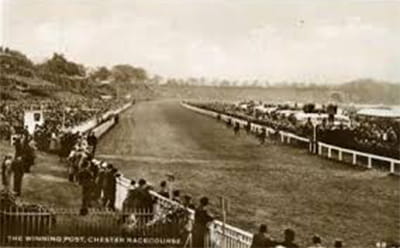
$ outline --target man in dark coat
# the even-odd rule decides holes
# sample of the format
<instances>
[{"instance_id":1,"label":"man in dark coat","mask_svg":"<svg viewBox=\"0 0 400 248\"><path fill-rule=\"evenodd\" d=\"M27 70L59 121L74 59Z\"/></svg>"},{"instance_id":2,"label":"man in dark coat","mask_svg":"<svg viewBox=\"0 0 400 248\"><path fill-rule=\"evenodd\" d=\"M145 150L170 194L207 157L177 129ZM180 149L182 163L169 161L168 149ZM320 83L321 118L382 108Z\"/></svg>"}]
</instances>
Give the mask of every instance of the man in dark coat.
<instances>
[{"instance_id":1,"label":"man in dark coat","mask_svg":"<svg viewBox=\"0 0 400 248\"><path fill-rule=\"evenodd\" d=\"M16 137L18 138L15 138L13 142L14 142L13 144L15 149L14 158L15 158L19 157L23 155L23 146L22 142L21 137Z\"/></svg>"},{"instance_id":2,"label":"man in dark coat","mask_svg":"<svg viewBox=\"0 0 400 248\"><path fill-rule=\"evenodd\" d=\"M31 166L35 165L34 164L35 158L35 153L34 148L30 145L29 141L28 137L24 138L22 146L22 158L24 166L24 169L26 173L29 173L30 171Z\"/></svg>"},{"instance_id":3,"label":"man in dark coat","mask_svg":"<svg viewBox=\"0 0 400 248\"><path fill-rule=\"evenodd\" d=\"M14 186L13 184L13 189L17 197L21 195L22 182L25 170L24 162L22 156L16 157L12 163L11 168L12 173L13 171L13 180Z\"/></svg>"},{"instance_id":4,"label":"man in dark coat","mask_svg":"<svg viewBox=\"0 0 400 248\"><path fill-rule=\"evenodd\" d=\"M208 233L208 230L207 225L214 219L209 212L207 208L209 201L207 197L202 197L200 200L200 205L195 211L195 217L193 229L193 248L201 248L205 247L205 238Z\"/></svg>"},{"instance_id":5,"label":"man in dark coat","mask_svg":"<svg viewBox=\"0 0 400 248\"><path fill-rule=\"evenodd\" d=\"M295 232L291 229L286 229L284 232L284 241L278 243L286 248L298 248L299 246L294 242L295 238Z\"/></svg>"},{"instance_id":6,"label":"man in dark coat","mask_svg":"<svg viewBox=\"0 0 400 248\"><path fill-rule=\"evenodd\" d=\"M95 132L91 132L87 138L87 142L90 147L92 148L91 153L92 156L96 155L95 154L96 149L98 140L97 139L97 138L94 133Z\"/></svg>"},{"instance_id":7,"label":"man in dark coat","mask_svg":"<svg viewBox=\"0 0 400 248\"><path fill-rule=\"evenodd\" d=\"M110 164L109 164L107 169L104 175L104 182L103 180L104 185L103 190L104 188L104 206L110 209L113 210L115 209L115 201L116 195L115 197L116 192L117 178L117 169L115 168Z\"/></svg>"},{"instance_id":8,"label":"man in dark coat","mask_svg":"<svg viewBox=\"0 0 400 248\"><path fill-rule=\"evenodd\" d=\"M93 183L93 177L89 168L89 165L87 160L81 164L81 168L78 174L78 181L82 188L82 209L86 209L91 206L90 205L91 195Z\"/></svg>"},{"instance_id":9,"label":"man in dark coat","mask_svg":"<svg viewBox=\"0 0 400 248\"><path fill-rule=\"evenodd\" d=\"M273 240L266 235L267 233L267 227L265 224L261 224L263 225L260 225L259 232L255 234L254 233L253 240L251 246L251 248L260 248L273 247L277 244Z\"/></svg>"},{"instance_id":10,"label":"man in dark coat","mask_svg":"<svg viewBox=\"0 0 400 248\"><path fill-rule=\"evenodd\" d=\"M267 137L266 132L266 128L262 128L261 131L260 135L259 133L259 137L260 145L261 145L265 143L266 135Z\"/></svg>"},{"instance_id":11,"label":"man in dark coat","mask_svg":"<svg viewBox=\"0 0 400 248\"><path fill-rule=\"evenodd\" d=\"M234 128L234 134L237 135L239 134L240 126L239 122L236 122Z\"/></svg>"},{"instance_id":12,"label":"man in dark coat","mask_svg":"<svg viewBox=\"0 0 400 248\"><path fill-rule=\"evenodd\" d=\"M248 135L250 133L251 129L251 121L249 120L248 119L245 129Z\"/></svg>"},{"instance_id":13,"label":"man in dark coat","mask_svg":"<svg viewBox=\"0 0 400 248\"><path fill-rule=\"evenodd\" d=\"M153 209L153 205L155 201L153 197L150 193L151 190L153 190L153 187L149 185L148 185L144 188L143 195L143 209L144 209L150 213L152 213Z\"/></svg>"},{"instance_id":14,"label":"man in dark coat","mask_svg":"<svg viewBox=\"0 0 400 248\"><path fill-rule=\"evenodd\" d=\"M125 212L129 212L133 210L136 206L139 196L139 188L134 186L136 185L136 182L133 180L131 180L131 187L128 191L128 193L123 203L123 211Z\"/></svg>"},{"instance_id":15,"label":"man in dark coat","mask_svg":"<svg viewBox=\"0 0 400 248\"><path fill-rule=\"evenodd\" d=\"M157 193L166 198L169 198L169 191L167 187L167 183L166 181L162 181L160 184L160 191Z\"/></svg>"},{"instance_id":16,"label":"man in dark coat","mask_svg":"<svg viewBox=\"0 0 400 248\"><path fill-rule=\"evenodd\" d=\"M232 124L232 120L229 118L226 123L226 127L229 128L230 128Z\"/></svg>"}]
</instances>

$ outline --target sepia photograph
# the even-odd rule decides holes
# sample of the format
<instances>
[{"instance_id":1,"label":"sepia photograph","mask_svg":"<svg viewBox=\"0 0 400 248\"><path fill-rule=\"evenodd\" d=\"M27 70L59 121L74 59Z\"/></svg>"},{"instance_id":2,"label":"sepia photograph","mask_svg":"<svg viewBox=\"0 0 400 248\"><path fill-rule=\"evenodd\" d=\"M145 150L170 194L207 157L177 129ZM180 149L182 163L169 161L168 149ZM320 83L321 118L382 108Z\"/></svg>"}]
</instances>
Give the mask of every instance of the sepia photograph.
<instances>
[{"instance_id":1,"label":"sepia photograph","mask_svg":"<svg viewBox=\"0 0 400 248\"><path fill-rule=\"evenodd\" d=\"M165 248L400 248L400 0L0 0L0 247Z\"/></svg>"}]
</instances>

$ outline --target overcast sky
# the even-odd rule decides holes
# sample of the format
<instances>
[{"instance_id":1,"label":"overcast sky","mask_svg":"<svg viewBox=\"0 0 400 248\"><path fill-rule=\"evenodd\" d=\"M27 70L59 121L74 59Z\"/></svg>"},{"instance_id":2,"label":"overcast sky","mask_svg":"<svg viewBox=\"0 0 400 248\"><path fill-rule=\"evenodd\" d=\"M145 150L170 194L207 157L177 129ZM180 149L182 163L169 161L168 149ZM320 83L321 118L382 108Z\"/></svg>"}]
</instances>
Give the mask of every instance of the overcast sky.
<instances>
[{"instance_id":1,"label":"overcast sky","mask_svg":"<svg viewBox=\"0 0 400 248\"><path fill-rule=\"evenodd\" d=\"M149 71L163 76L220 78L280 81L305 81L338 83L354 79L367 77L400 82L400 1L310 0L211 0L103 0L0 0L1 4L0 32L2 44L21 51L36 60L44 59L54 52L61 52L68 58L78 62L93 66L127 63L145 68Z\"/></svg>"}]
</instances>

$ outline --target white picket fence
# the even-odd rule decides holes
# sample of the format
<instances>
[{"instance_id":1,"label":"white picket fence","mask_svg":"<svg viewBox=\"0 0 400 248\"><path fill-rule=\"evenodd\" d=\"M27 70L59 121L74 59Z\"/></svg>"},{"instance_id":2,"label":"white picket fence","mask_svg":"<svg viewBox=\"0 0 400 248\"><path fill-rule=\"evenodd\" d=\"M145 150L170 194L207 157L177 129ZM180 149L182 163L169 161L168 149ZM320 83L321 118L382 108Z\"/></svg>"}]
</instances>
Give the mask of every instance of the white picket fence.
<instances>
[{"instance_id":1,"label":"white picket fence","mask_svg":"<svg viewBox=\"0 0 400 248\"><path fill-rule=\"evenodd\" d=\"M108 130L110 130L113 125L114 127L115 121L115 120L116 119L112 118L108 120L92 129L91 129L92 131L95 135L98 138L105 134Z\"/></svg>"},{"instance_id":2,"label":"white picket fence","mask_svg":"<svg viewBox=\"0 0 400 248\"><path fill-rule=\"evenodd\" d=\"M89 120L73 128L72 131L75 132L85 133L91 130L95 133L96 137L99 137L108 131L115 123L115 119L113 118L103 123L99 124L97 119L95 118L90 120ZM106 119L113 114L116 115L123 112L131 106L132 106L132 102L128 103L127 103L120 107L114 110L111 110L102 115L102 119L104 120Z\"/></svg>"},{"instance_id":3,"label":"white picket fence","mask_svg":"<svg viewBox=\"0 0 400 248\"><path fill-rule=\"evenodd\" d=\"M357 165L359 158L363 157L367 159L367 168L371 169L373 165L373 161L387 162L391 174L400 174L399 168L400 164L400 160L395 159L367 153L354 150L343 148L336 146L320 142L318 142L318 154L323 157L323 149L327 149L327 157L331 159L336 159L340 161L344 161L343 156L345 154L350 154L352 157L352 164ZM332 153L334 150L338 153L337 157L334 157Z\"/></svg>"},{"instance_id":4,"label":"white picket fence","mask_svg":"<svg viewBox=\"0 0 400 248\"><path fill-rule=\"evenodd\" d=\"M400 160L377 155L358 151L339 147L321 142L318 142L318 150L317 154L321 156L325 156L322 150L326 149L328 153L326 157L340 161L344 161L343 158L343 154L351 154L353 157L352 164L356 165L360 160L361 157L365 157L367 161L366 167L370 169L373 168L374 161L387 163L390 174L400 175ZM219 114L213 111L207 110L187 104L182 102L181 105L186 108L194 111L198 113L204 114L215 118L219 115L222 120L226 121L231 118L231 121L240 123L240 125L246 125L247 121L238 118L223 114ZM308 138L302 137L292 133L283 131L280 131L279 134L281 143L291 144L294 141L307 143L310 147L312 144ZM272 133L276 132L273 128L251 123L251 131L256 132L262 128L265 128L268 136ZM331 151L337 151L338 156L333 156Z\"/></svg>"}]
</instances>

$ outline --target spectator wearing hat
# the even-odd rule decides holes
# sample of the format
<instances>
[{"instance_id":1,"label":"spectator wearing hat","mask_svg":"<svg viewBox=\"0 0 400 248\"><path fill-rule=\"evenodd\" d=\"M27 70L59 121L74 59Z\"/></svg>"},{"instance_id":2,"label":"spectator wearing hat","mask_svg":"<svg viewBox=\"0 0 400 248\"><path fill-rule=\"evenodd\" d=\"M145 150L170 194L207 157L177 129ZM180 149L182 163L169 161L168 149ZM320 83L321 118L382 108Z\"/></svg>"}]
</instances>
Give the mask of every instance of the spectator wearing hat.
<instances>
[{"instance_id":1,"label":"spectator wearing hat","mask_svg":"<svg viewBox=\"0 0 400 248\"><path fill-rule=\"evenodd\" d=\"M265 224L261 224L259 228L259 229L258 233L254 234L251 246L251 248L258 248L273 247L277 244L269 237L268 238L267 232L268 230L266 225Z\"/></svg>"},{"instance_id":2,"label":"spectator wearing hat","mask_svg":"<svg viewBox=\"0 0 400 248\"><path fill-rule=\"evenodd\" d=\"M34 141L31 139L27 137L25 139L24 137L23 148L23 160L25 168L25 172L30 172L31 167L34 165L36 156L35 155L35 147L33 143Z\"/></svg>"},{"instance_id":3,"label":"spectator wearing hat","mask_svg":"<svg viewBox=\"0 0 400 248\"><path fill-rule=\"evenodd\" d=\"M98 140L97 141L97 137L96 137L94 132L90 132L90 133L87 138L87 143L91 148L91 153L93 157L95 154L96 149Z\"/></svg>"},{"instance_id":4,"label":"spectator wearing hat","mask_svg":"<svg viewBox=\"0 0 400 248\"><path fill-rule=\"evenodd\" d=\"M135 188L128 191L128 194L126 198L123 203L123 210L128 212L133 210L135 209L139 209L143 208L145 195L146 187L147 182L143 179L140 179L138 185L139 183L139 186Z\"/></svg>"},{"instance_id":5,"label":"spectator wearing hat","mask_svg":"<svg viewBox=\"0 0 400 248\"><path fill-rule=\"evenodd\" d=\"M137 196L136 208L139 209L144 209L148 210L151 209L152 203L152 198L149 191L152 187L150 187L147 183L145 179L140 179L138 184L139 186L137 189L138 193Z\"/></svg>"},{"instance_id":6,"label":"spectator wearing hat","mask_svg":"<svg viewBox=\"0 0 400 248\"><path fill-rule=\"evenodd\" d=\"M84 209L88 209L86 208L90 207L91 193L92 193L93 177L90 171L88 162L84 161L81 165L81 168L78 174L78 181L82 188L82 204L81 208Z\"/></svg>"},{"instance_id":7,"label":"spectator wearing hat","mask_svg":"<svg viewBox=\"0 0 400 248\"><path fill-rule=\"evenodd\" d=\"M116 209L115 208L115 199L117 179L117 175L118 169L114 168L112 164L108 164L104 176L103 186L104 190L104 206L112 210Z\"/></svg>"},{"instance_id":8,"label":"spectator wearing hat","mask_svg":"<svg viewBox=\"0 0 400 248\"><path fill-rule=\"evenodd\" d=\"M334 248L343 248L343 241L341 240L335 240L334 244Z\"/></svg>"},{"instance_id":9,"label":"spectator wearing hat","mask_svg":"<svg viewBox=\"0 0 400 248\"><path fill-rule=\"evenodd\" d=\"M174 190L172 194L173 196L172 200L176 202L181 203L180 194L180 190Z\"/></svg>"},{"instance_id":10,"label":"spectator wearing hat","mask_svg":"<svg viewBox=\"0 0 400 248\"><path fill-rule=\"evenodd\" d=\"M284 231L284 240L278 244L281 245L286 248L296 248L300 247L295 243L295 231L289 228Z\"/></svg>"},{"instance_id":11,"label":"spectator wearing hat","mask_svg":"<svg viewBox=\"0 0 400 248\"><path fill-rule=\"evenodd\" d=\"M133 209L134 209L135 205L135 201L137 200L138 196L138 191L136 187L135 188L136 182L133 180L131 180L127 195L123 202L123 211L128 212Z\"/></svg>"},{"instance_id":12,"label":"spectator wearing hat","mask_svg":"<svg viewBox=\"0 0 400 248\"><path fill-rule=\"evenodd\" d=\"M169 199L169 191L167 187L167 183L166 181L162 181L160 184L160 191L158 193L162 196Z\"/></svg>"},{"instance_id":13,"label":"spectator wearing hat","mask_svg":"<svg viewBox=\"0 0 400 248\"><path fill-rule=\"evenodd\" d=\"M318 235L314 235L312 238L312 245L308 248L326 248L322 245L322 241L321 239Z\"/></svg>"},{"instance_id":14,"label":"spectator wearing hat","mask_svg":"<svg viewBox=\"0 0 400 248\"><path fill-rule=\"evenodd\" d=\"M207 225L214 219L212 215L210 214L208 210L209 200L207 197L203 197L200 199L200 203L199 207L195 210L195 217L193 229L193 247L196 248L201 248L205 247L205 240L208 234L208 230Z\"/></svg>"},{"instance_id":15,"label":"spectator wearing hat","mask_svg":"<svg viewBox=\"0 0 400 248\"><path fill-rule=\"evenodd\" d=\"M136 187L136 181L134 180L130 180L130 188L133 189Z\"/></svg>"},{"instance_id":16,"label":"spectator wearing hat","mask_svg":"<svg viewBox=\"0 0 400 248\"><path fill-rule=\"evenodd\" d=\"M13 142L14 142L13 144L15 149L14 158L18 158L17 157L23 156L23 147L21 137L16 137L18 138L15 138Z\"/></svg>"},{"instance_id":17,"label":"spectator wearing hat","mask_svg":"<svg viewBox=\"0 0 400 248\"><path fill-rule=\"evenodd\" d=\"M21 195L22 185L23 178L25 170L24 162L23 161L22 156L17 156L13 161L11 165L11 170L13 174L13 189L15 193L16 196L20 196Z\"/></svg>"},{"instance_id":18,"label":"spectator wearing hat","mask_svg":"<svg viewBox=\"0 0 400 248\"><path fill-rule=\"evenodd\" d=\"M195 208L194 204L192 202L192 197L189 195L184 195L183 199L183 203L182 203L185 208L192 209L194 210Z\"/></svg>"}]
</instances>

